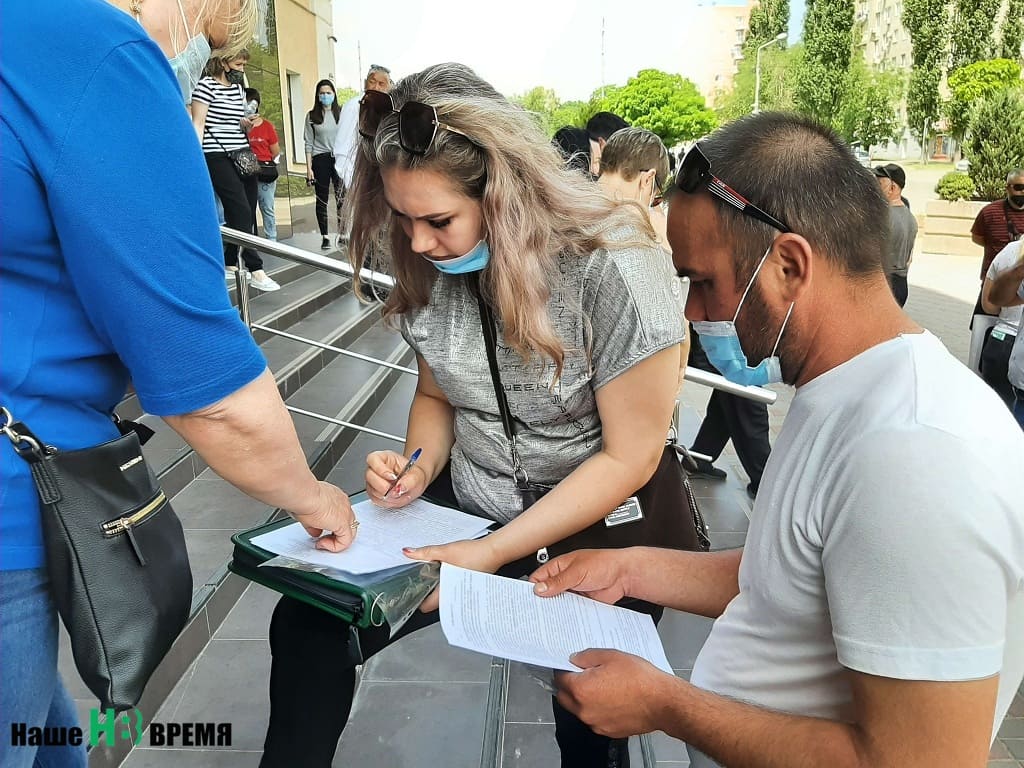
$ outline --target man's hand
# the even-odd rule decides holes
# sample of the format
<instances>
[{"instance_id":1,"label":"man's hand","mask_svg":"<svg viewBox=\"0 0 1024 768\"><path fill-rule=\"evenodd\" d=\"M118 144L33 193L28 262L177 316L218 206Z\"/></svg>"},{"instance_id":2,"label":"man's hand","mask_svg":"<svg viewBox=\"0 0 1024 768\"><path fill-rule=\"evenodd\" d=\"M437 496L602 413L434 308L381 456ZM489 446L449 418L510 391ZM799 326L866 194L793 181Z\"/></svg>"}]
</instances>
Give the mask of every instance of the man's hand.
<instances>
[{"instance_id":1,"label":"man's hand","mask_svg":"<svg viewBox=\"0 0 1024 768\"><path fill-rule=\"evenodd\" d=\"M411 559L423 561L437 561L484 573L495 573L504 563L499 560L487 537L479 539L458 541L443 545L422 547L417 549L404 548L403 553ZM420 612L427 613L438 609L440 586L421 603Z\"/></svg>"},{"instance_id":2,"label":"man's hand","mask_svg":"<svg viewBox=\"0 0 1024 768\"><path fill-rule=\"evenodd\" d=\"M302 513L291 512L292 516L303 525L311 537L320 537L316 543L316 548L332 552L339 552L350 546L356 535L357 524L348 496L334 485L322 481L318 483L318 496L310 511ZM321 537L324 531L330 531L331 535Z\"/></svg>"},{"instance_id":3,"label":"man's hand","mask_svg":"<svg viewBox=\"0 0 1024 768\"><path fill-rule=\"evenodd\" d=\"M590 649L574 655L570 661L584 670L578 673L558 672L555 676L558 702L599 734L613 738L622 738L664 729L664 716L668 709L666 705L678 680L655 667L645 660L619 651L603 649Z\"/></svg>"},{"instance_id":4,"label":"man's hand","mask_svg":"<svg viewBox=\"0 0 1024 768\"><path fill-rule=\"evenodd\" d=\"M604 603L613 604L629 595L631 553L629 549L605 550L579 550L554 559L535 571L529 579L535 583L534 594L546 597L553 597L567 591L579 593Z\"/></svg>"}]
</instances>

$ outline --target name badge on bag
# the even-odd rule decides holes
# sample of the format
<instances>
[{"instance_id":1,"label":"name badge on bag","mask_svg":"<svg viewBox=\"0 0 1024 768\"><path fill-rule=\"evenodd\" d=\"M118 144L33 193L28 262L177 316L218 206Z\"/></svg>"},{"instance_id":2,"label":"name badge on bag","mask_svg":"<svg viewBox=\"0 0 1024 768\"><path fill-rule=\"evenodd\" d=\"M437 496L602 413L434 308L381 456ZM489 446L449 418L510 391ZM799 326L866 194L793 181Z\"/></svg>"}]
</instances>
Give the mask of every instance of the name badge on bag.
<instances>
[{"instance_id":1,"label":"name badge on bag","mask_svg":"<svg viewBox=\"0 0 1024 768\"><path fill-rule=\"evenodd\" d=\"M634 522L643 519L644 515L638 498L634 496L628 498L625 502L606 516L604 520L606 527L613 527Z\"/></svg>"}]
</instances>

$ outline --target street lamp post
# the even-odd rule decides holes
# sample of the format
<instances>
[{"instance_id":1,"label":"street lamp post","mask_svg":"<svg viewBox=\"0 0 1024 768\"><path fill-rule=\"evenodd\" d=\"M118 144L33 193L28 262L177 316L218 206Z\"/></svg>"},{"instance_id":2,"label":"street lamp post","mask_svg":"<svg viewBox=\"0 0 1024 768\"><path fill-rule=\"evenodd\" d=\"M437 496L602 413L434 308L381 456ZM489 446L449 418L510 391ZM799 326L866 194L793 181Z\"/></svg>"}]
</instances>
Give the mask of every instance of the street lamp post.
<instances>
[{"instance_id":1,"label":"street lamp post","mask_svg":"<svg viewBox=\"0 0 1024 768\"><path fill-rule=\"evenodd\" d=\"M760 95L761 73L760 67L761 55L761 51L765 48L779 42L786 40L788 36L787 32L783 32L778 34L775 38L759 46L756 50L755 77L755 92L754 99L753 114L758 114L760 111Z\"/></svg>"}]
</instances>

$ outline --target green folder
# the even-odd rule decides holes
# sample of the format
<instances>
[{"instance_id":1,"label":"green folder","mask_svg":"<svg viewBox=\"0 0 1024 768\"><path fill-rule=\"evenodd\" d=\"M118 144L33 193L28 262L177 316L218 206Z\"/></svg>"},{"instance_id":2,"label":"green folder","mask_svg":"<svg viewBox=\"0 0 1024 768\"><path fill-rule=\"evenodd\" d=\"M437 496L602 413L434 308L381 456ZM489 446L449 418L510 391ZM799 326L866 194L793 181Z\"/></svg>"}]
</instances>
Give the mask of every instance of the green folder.
<instances>
[{"instance_id":1,"label":"green folder","mask_svg":"<svg viewBox=\"0 0 1024 768\"><path fill-rule=\"evenodd\" d=\"M228 567L230 571L273 590L339 617L359 628L383 626L396 607L416 594L421 601L429 591L424 592L424 584L436 586L439 570L436 564L414 562L378 573L351 575L350 581L343 581L318 573L277 566L260 566L277 555L252 543L253 538L295 522L291 517L285 518L233 535L233 555ZM350 497L354 504L367 498L363 492Z\"/></svg>"}]
</instances>

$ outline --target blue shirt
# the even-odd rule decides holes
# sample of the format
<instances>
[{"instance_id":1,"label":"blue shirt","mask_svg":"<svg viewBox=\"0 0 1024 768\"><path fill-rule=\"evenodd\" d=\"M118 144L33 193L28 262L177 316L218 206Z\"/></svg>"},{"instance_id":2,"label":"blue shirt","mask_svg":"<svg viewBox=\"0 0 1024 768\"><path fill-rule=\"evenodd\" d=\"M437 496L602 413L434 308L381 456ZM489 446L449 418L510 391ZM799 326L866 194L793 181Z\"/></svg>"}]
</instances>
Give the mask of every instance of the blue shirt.
<instances>
[{"instance_id":1,"label":"blue shirt","mask_svg":"<svg viewBox=\"0 0 1024 768\"><path fill-rule=\"evenodd\" d=\"M0 362L0 401L44 441L66 451L97 444L118 436L109 416L132 380L143 408L155 415L183 414L214 403L260 376L266 361L229 302L213 193L204 160L167 59L132 17L101 0L4 0L0 14ZM26 465L5 439L0 446L0 571L44 565L38 500Z\"/></svg>"}]
</instances>

